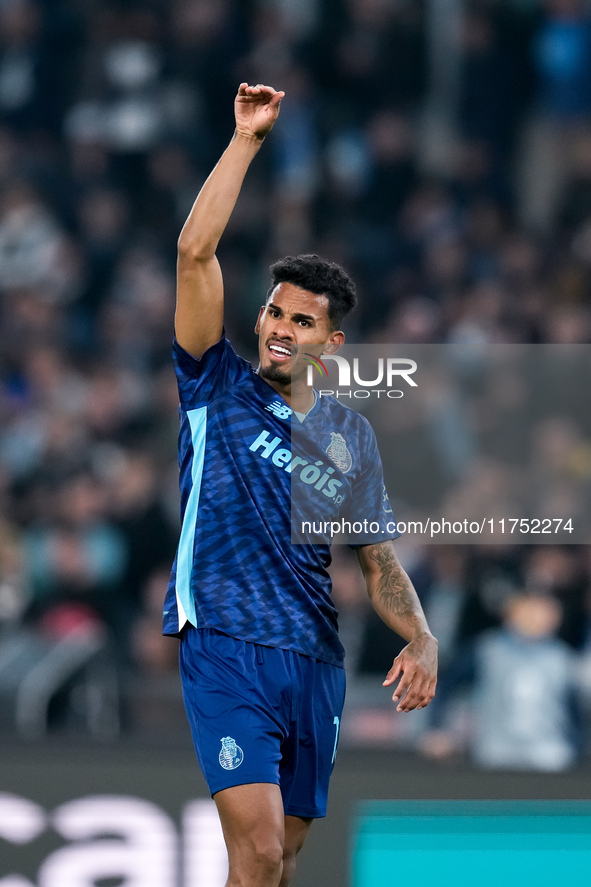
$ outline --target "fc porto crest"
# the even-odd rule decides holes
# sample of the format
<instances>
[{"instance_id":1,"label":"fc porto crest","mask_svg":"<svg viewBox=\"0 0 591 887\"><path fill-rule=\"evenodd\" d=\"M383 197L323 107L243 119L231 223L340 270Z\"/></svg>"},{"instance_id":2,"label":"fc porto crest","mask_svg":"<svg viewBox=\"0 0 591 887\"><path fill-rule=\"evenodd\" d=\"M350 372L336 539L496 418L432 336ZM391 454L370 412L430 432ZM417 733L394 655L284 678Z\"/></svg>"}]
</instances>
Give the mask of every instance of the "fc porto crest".
<instances>
[{"instance_id":1,"label":"fc porto crest","mask_svg":"<svg viewBox=\"0 0 591 887\"><path fill-rule=\"evenodd\" d=\"M225 737L221 739L222 747L219 756L219 764L226 770L234 770L243 762L244 756L243 750L238 746L233 738L229 737Z\"/></svg>"},{"instance_id":2,"label":"fc porto crest","mask_svg":"<svg viewBox=\"0 0 591 887\"><path fill-rule=\"evenodd\" d=\"M345 474L352 468L352 457L346 445L345 438L339 433L331 432L331 441L326 451L327 455L336 466Z\"/></svg>"}]
</instances>

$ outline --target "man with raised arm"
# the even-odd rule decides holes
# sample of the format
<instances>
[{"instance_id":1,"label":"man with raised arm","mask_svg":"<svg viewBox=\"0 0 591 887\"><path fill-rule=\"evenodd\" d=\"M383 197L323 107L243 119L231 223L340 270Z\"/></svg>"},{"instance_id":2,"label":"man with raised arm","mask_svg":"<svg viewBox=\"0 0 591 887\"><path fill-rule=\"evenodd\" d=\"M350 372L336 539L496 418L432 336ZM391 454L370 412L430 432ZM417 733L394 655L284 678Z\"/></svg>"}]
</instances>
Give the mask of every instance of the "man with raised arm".
<instances>
[{"instance_id":1,"label":"man with raised arm","mask_svg":"<svg viewBox=\"0 0 591 887\"><path fill-rule=\"evenodd\" d=\"M342 267L313 256L288 257L272 265L270 290L256 322L260 362L257 370L237 355L223 333L223 282L215 251L237 200L246 171L276 120L284 93L267 86L241 84L235 102L236 130L233 139L200 192L179 238L174 360L179 385L181 422L179 444L182 529L164 610L164 633L181 637L180 664L184 698L199 762L218 808L229 857L228 887L287 887L312 820L325 815L329 777L335 760L345 688L343 659L329 577L330 545L291 544L291 488L333 510L350 501L381 530L356 548L372 603L381 618L408 642L385 679L385 687L398 682L393 697L399 712L423 708L435 695L437 647L411 583L398 562L387 527L392 516L382 478L381 464L372 430L365 419L336 400L317 396L313 388L291 386L305 368L304 354L336 351L345 340L339 326L356 301L354 285ZM307 437L306 459L292 451L292 419Z\"/></svg>"}]
</instances>

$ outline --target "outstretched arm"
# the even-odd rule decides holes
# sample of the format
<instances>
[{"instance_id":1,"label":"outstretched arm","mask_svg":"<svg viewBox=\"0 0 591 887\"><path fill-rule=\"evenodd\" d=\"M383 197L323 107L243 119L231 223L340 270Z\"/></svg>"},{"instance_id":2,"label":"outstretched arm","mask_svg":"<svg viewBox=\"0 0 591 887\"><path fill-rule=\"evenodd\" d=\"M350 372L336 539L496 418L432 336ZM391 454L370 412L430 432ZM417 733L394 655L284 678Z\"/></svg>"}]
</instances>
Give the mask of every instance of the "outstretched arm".
<instances>
[{"instance_id":1,"label":"outstretched arm","mask_svg":"<svg viewBox=\"0 0 591 887\"><path fill-rule=\"evenodd\" d=\"M375 611L392 630L409 642L396 658L383 686L389 686L400 678L392 699L398 703L397 710L406 712L426 707L434 696L437 677L437 642L431 633L415 590L408 576L399 563L392 540L360 547L356 551L366 582L368 593Z\"/></svg>"},{"instance_id":2,"label":"outstretched arm","mask_svg":"<svg viewBox=\"0 0 591 887\"><path fill-rule=\"evenodd\" d=\"M267 86L251 86L242 82L235 100L236 129L232 141L200 191L180 235L178 244L177 279L177 302L175 318L175 332L180 345L197 359L220 338L223 321L223 285L221 271L215 254L218 243L231 215L248 168L278 116L280 103L284 93Z\"/></svg>"}]
</instances>

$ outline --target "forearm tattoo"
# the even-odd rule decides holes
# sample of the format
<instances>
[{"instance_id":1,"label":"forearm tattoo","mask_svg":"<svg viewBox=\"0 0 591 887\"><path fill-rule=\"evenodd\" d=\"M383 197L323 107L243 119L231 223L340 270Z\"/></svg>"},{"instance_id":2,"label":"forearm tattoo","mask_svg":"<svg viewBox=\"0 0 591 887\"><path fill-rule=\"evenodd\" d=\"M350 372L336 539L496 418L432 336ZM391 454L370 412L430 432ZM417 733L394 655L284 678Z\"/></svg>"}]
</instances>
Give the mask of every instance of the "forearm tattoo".
<instances>
[{"instance_id":1,"label":"forearm tattoo","mask_svg":"<svg viewBox=\"0 0 591 887\"><path fill-rule=\"evenodd\" d=\"M418 610L418 599L408 577L398 562L390 547L386 545L375 545L369 551L369 557L378 565L380 574L374 594L380 604L395 616L415 623L419 623Z\"/></svg>"}]
</instances>

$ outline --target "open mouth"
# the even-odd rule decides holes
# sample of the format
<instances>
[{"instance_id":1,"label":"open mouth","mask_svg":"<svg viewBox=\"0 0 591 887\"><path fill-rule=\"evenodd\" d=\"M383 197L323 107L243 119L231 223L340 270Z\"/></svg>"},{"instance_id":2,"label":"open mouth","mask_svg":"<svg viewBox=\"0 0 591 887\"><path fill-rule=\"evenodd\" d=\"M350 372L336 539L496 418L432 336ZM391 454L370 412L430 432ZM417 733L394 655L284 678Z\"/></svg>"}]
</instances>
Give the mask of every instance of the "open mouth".
<instances>
[{"instance_id":1,"label":"open mouth","mask_svg":"<svg viewBox=\"0 0 591 887\"><path fill-rule=\"evenodd\" d=\"M282 362L291 359L292 355L291 347L283 345L276 342L271 342L268 346L269 351L275 360Z\"/></svg>"}]
</instances>

